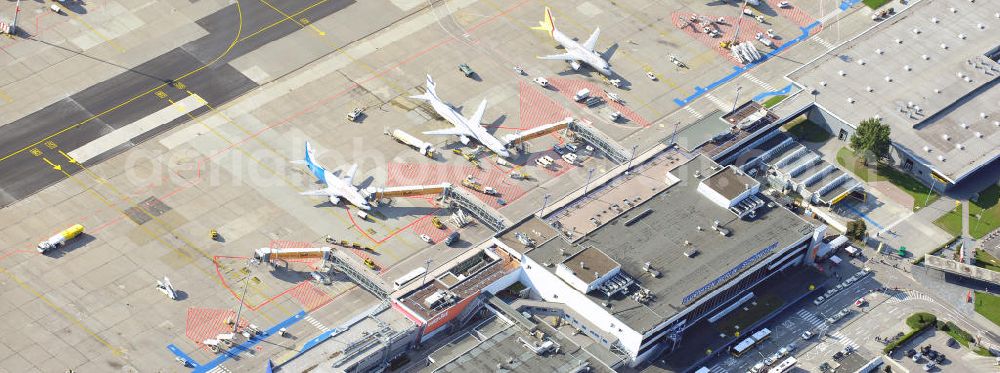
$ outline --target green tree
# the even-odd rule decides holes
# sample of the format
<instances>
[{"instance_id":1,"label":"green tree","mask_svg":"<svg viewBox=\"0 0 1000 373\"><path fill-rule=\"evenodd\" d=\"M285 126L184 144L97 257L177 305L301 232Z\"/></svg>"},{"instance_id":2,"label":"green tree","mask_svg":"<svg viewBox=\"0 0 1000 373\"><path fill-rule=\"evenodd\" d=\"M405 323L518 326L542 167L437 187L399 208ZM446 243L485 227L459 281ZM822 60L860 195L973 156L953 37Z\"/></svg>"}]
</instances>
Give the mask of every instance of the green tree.
<instances>
[{"instance_id":1,"label":"green tree","mask_svg":"<svg viewBox=\"0 0 1000 373\"><path fill-rule=\"evenodd\" d=\"M850 146L857 156L863 160L865 166L867 166L873 161L878 161L887 157L890 145L890 129L888 125L883 123L880 118L871 118L861 121L855 132L850 139Z\"/></svg>"},{"instance_id":2,"label":"green tree","mask_svg":"<svg viewBox=\"0 0 1000 373\"><path fill-rule=\"evenodd\" d=\"M863 240L866 234L867 227L865 221L859 218L852 221L847 222L845 235L852 240L859 241Z\"/></svg>"}]
</instances>

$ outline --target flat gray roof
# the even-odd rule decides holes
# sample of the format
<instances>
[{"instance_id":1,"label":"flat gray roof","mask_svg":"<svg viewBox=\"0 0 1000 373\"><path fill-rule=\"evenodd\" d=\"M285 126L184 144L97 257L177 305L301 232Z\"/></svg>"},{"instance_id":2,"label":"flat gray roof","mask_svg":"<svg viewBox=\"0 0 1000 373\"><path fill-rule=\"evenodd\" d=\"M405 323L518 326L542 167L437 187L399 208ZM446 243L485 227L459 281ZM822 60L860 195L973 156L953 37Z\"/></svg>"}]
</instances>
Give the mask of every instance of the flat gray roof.
<instances>
[{"instance_id":1,"label":"flat gray roof","mask_svg":"<svg viewBox=\"0 0 1000 373\"><path fill-rule=\"evenodd\" d=\"M993 14L1000 11L1000 3L993 1L943 0L924 0L790 74L791 80L816 91L816 103L850 125L855 126L863 120L878 115L891 127L894 144L947 178L957 181L978 167L1000 156L1000 127L996 122L1000 117L1000 92L992 87L1000 76L1000 65L983 55L998 47L996 31L1000 26Z\"/></svg>"},{"instance_id":2,"label":"flat gray roof","mask_svg":"<svg viewBox=\"0 0 1000 373\"><path fill-rule=\"evenodd\" d=\"M569 372L583 365L589 366L591 372L613 372L604 365L596 362L593 358L572 341L564 338L550 328L546 328L546 337L560 345L559 353L536 354L521 342L543 342L515 323L509 323L498 317L492 317L459 335L429 355L434 362L422 371L466 373L473 372L491 372L503 370L513 372Z\"/></svg>"},{"instance_id":3,"label":"flat gray roof","mask_svg":"<svg viewBox=\"0 0 1000 373\"><path fill-rule=\"evenodd\" d=\"M714 190L729 200L735 199L747 189L746 185L756 185L760 183L741 172L737 172L735 167L729 166L723 168L716 173L706 178L704 182L707 186Z\"/></svg>"},{"instance_id":4,"label":"flat gray roof","mask_svg":"<svg viewBox=\"0 0 1000 373\"><path fill-rule=\"evenodd\" d=\"M758 209L756 218L749 220L738 219L733 213L715 204L695 189L699 183L694 173L698 171L707 176L717 164L702 154L670 171L680 181L586 235L578 241L576 246L563 239L548 240L526 254L539 263L558 263L563 261L559 248L566 248L566 255L571 255L586 247L594 246L620 264L625 272L636 279L639 284L653 293L656 299L645 306L626 296L619 295L611 299L611 313L633 328L642 331L648 330L684 309L683 298L717 278L766 247L777 242L779 248L789 246L812 232L814 227L793 213L781 207L771 208L767 206ZM663 275L659 278L654 278L642 270L644 262L650 262L652 268ZM731 233L726 238L711 228L715 219ZM649 214L628 226L624 223L648 209ZM606 301L605 295L594 292L591 298L596 302ZM683 254L693 248L699 250L699 254L690 259ZM690 246L684 244L685 240L690 241ZM547 269L556 271L553 265ZM704 228L698 232L697 226Z\"/></svg>"}]
</instances>

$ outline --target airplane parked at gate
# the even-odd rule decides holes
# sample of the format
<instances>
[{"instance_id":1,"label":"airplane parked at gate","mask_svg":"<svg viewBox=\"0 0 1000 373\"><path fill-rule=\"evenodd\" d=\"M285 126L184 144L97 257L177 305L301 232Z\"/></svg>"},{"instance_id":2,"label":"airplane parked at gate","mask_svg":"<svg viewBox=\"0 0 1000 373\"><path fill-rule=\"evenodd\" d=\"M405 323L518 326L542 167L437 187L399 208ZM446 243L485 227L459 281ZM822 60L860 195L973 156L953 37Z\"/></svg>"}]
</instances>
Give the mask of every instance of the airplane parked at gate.
<instances>
[{"instance_id":1,"label":"airplane parked at gate","mask_svg":"<svg viewBox=\"0 0 1000 373\"><path fill-rule=\"evenodd\" d=\"M346 199L347 202L363 210L370 210L371 208L367 200L353 183L353 179L357 169L358 165L354 164L344 173L340 175L336 175L317 163L314 151L309 142L305 142L305 155L304 160L297 161L293 161L293 163L306 165L307 167L320 182L325 183L327 188L299 193L302 195L319 196L327 196L332 204L337 205L341 198Z\"/></svg>"},{"instance_id":2,"label":"airplane parked at gate","mask_svg":"<svg viewBox=\"0 0 1000 373\"><path fill-rule=\"evenodd\" d=\"M411 98L425 100L429 102L437 113L455 127L451 128L422 132L428 135L457 135L463 144L468 144L471 137L501 157L509 157L510 153L503 143L488 132L482 125L482 119L488 102L484 99L471 117L465 118L452 107L440 99L436 93L435 83L429 74L426 81L427 91L421 95L411 96Z\"/></svg>"},{"instance_id":3,"label":"airplane parked at gate","mask_svg":"<svg viewBox=\"0 0 1000 373\"><path fill-rule=\"evenodd\" d=\"M551 12L550 8L546 7L544 19L538 23L540 25L531 29L547 31L553 39L565 48L567 53L537 57L540 59L568 61L571 66L574 70L578 70L582 66L581 62L590 66L602 74L608 77L612 77L611 65L607 62L614 50L610 49L603 54L598 53L594 51L600 31L599 27L595 29L588 39L582 45L564 34L556 28Z\"/></svg>"}]
</instances>

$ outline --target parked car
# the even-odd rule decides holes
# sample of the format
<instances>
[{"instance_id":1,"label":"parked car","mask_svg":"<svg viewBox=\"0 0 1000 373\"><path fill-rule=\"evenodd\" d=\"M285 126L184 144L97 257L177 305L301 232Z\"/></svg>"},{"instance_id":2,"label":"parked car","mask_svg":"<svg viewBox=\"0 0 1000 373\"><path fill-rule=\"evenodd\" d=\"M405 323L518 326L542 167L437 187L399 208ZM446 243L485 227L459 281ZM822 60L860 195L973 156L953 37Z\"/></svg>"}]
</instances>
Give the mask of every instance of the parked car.
<instances>
[{"instance_id":1,"label":"parked car","mask_svg":"<svg viewBox=\"0 0 1000 373\"><path fill-rule=\"evenodd\" d=\"M914 363L916 363L920 361L923 357L921 353L915 353L911 358Z\"/></svg>"},{"instance_id":2,"label":"parked car","mask_svg":"<svg viewBox=\"0 0 1000 373\"><path fill-rule=\"evenodd\" d=\"M940 352L934 360L936 363L941 364L946 360L946 355Z\"/></svg>"},{"instance_id":3,"label":"parked car","mask_svg":"<svg viewBox=\"0 0 1000 373\"><path fill-rule=\"evenodd\" d=\"M463 63L463 64L458 65L459 70L467 77L471 77L476 74L475 73L467 64Z\"/></svg>"},{"instance_id":4,"label":"parked car","mask_svg":"<svg viewBox=\"0 0 1000 373\"><path fill-rule=\"evenodd\" d=\"M806 331L801 334L801 338L804 340L808 340L812 338L814 335L815 334L810 331Z\"/></svg>"},{"instance_id":5,"label":"parked car","mask_svg":"<svg viewBox=\"0 0 1000 373\"><path fill-rule=\"evenodd\" d=\"M825 297L821 295L822 296L818 296L813 302L817 306L823 303L824 302L826 298Z\"/></svg>"},{"instance_id":6,"label":"parked car","mask_svg":"<svg viewBox=\"0 0 1000 373\"><path fill-rule=\"evenodd\" d=\"M909 358L915 356L917 352L913 349L910 349L905 352L905 356Z\"/></svg>"},{"instance_id":7,"label":"parked car","mask_svg":"<svg viewBox=\"0 0 1000 373\"><path fill-rule=\"evenodd\" d=\"M952 338L949 338L947 342L947 346L950 347L956 347L957 343L958 344L956 340Z\"/></svg>"},{"instance_id":8,"label":"parked car","mask_svg":"<svg viewBox=\"0 0 1000 373\"><path fill-rule=\"evenodd\" d=\"M935 368L937 368L936 367L935 363L931 362L929 362L923 366L923 370L927 372L929 372Z\"/></svg>"}]
</instances>

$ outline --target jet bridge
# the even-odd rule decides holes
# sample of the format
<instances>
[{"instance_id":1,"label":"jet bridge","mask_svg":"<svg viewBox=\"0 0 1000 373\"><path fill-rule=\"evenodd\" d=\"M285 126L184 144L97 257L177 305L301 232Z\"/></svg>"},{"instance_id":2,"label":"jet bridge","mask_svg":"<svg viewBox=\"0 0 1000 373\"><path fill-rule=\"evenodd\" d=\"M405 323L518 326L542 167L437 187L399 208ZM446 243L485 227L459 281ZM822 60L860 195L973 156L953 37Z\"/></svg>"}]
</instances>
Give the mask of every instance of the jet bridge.
<instances>
[{"instance_id":1,"label":"jet bridge","mask_svg":"<svg viewBox=\"0 0 1000 373\"><path fill-rule=\"evenodd\" d=\"M567 117L561 121L536 127L523 131L508 135L504 137L505 146L509 148L520 146L525 142L545 135L565 129L575 120L571 117Z\"/></svg>"},{"instance_id":2,"label":"jet bridge","mask_svg":"<svg viewBox=\"0 0 1000 373\"><path fill-rule=\"evenodd\" d=\"M587 123L580 121L573 121L568 123L568 128L576 134L580 139L596 148L604 153L609 159L618 164L623 164L629 161L630 155L623 147L600 131Z\"/></svg>"},{"instance_id":3,"label":"jet bridge","mask_svg":"<svg viewBox=\"0 0 1000 373\"><path fill-rule=\"evenodd\" d=\"M368 199L377 201L383 198L404 197L423 195L443 194L447 189L451 188L451 183L442 183L440 184L424 185L402 186L379 188L371 188L367 189Z\"/></svg>"},{"instance_id":4,"label":"jet bridge","mask_svg":"<svg viewBox=\"0 0 1000 373\"><path fill-rule=\"evenodd\" d=\"M460 208L468 212L474 216L485 225L496 232L500 232L513 224L500 213L500 212L483 202L475 196L460 188L454 188L450 187L445 189L445 196L449 201L449 205L454 208Z\"/></svg>"},{"instance_id":5,"label":"jet bridge","mask_svg":"<svg viewBox=\"0 0 1000 373\"><path fill-rule=\"evenodd\" d=\"M256 250L254 254L254 262L273 264L277 261L284 261L288 259L311 258L319 258L324 259L321 268L325 271L329 271L327 264L332 268L345 274L354 282L380 299L384 300L388 299L388 292L380 279L372 277L364 265L344 254L329 247L321 247L317 248L261 248Z\"/></svg>"}]
</instances>

